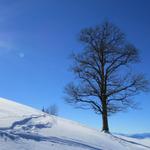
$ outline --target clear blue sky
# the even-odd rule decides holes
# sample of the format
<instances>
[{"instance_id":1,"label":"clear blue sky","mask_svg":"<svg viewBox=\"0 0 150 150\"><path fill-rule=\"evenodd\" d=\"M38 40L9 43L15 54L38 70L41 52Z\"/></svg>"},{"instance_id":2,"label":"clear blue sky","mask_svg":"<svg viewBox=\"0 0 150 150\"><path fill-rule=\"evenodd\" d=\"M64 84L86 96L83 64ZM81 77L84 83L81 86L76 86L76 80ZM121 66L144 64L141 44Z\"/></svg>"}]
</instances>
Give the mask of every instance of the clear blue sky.
<instances>
[{"instance_id":1,"label":"clear blue sky","mask_svg":"<svg viewBox=\"0 0 150 150\"><path fill-rule=\"evenodd\" d=\"M97 128L101 128L101 116L96 115L90 111L78 110L64 103L63 98L64 94L63 89L66 84L73 79L73 75L68 71L71 61L68 57L72 51L76 52L80 50L80 45L77 40L78 33L82 28L92 26L99 24L105 20L109 20L118 25L127 36L128 40L136 45L140 51L142 62L135 69L145 73L150 80L150 72L149 68L150 62L150 0L138 0L134 1L128 0L52 0L0 0L0 96L6 98L15 100L18 102L32 106L40 109L44 106L56 103L59 108L59 112L60 116L77 121L92 127ZM112 131L125 133L150 132L150 121L149 117L150 113L150 94L144 94L134 98L141 102L141 110L130 110L129 112L116 114L110 118L110 127Z\"/></svg>"}]
</instances>

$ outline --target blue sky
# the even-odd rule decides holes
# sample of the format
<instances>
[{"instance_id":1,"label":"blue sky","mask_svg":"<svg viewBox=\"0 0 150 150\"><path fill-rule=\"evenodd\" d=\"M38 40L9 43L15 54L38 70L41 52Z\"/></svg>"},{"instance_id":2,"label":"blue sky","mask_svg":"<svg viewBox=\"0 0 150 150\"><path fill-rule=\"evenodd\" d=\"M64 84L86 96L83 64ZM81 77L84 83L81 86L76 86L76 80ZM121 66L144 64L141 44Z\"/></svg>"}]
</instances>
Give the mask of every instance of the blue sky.
<instances>
[{"instance_id":1,"label":"blue sky","mask_svg":"<svg viewBox=\"0 0 150 150\"><path fill-rule=\"evenodd\" d=\"M41 109L44 106L56 103L59 108L59 112L60 116L77 121L95 128L101 128L101 116L96 115L90 111L78 110L64 103L63 98L64 94L63 89L66 84L73 79L73 75L68 70L72 60L68 59L68 58L72 51L76 52L80 51L80 45L77 40L79 31L83 28L96 25L101 23L105 20L110 20L121 28L123 32L125 32L129 41L135 44L140 51L142 62L136 66L136 70L145 73L150 80L150 72L149 68L150 62L150 50L149 52L150 44L150 0L135 0L137 1L125 0L52 0L0 0L0 79L0 96L6 98ZM149 117L150 111L150 94L145 94L134 97L141 103L141 109L137 110L131 110L128 112L116 114L110 118L110 129L114 132L130 133L145 132L150 132L150 121Z\"/></svg>"}]
</instances>

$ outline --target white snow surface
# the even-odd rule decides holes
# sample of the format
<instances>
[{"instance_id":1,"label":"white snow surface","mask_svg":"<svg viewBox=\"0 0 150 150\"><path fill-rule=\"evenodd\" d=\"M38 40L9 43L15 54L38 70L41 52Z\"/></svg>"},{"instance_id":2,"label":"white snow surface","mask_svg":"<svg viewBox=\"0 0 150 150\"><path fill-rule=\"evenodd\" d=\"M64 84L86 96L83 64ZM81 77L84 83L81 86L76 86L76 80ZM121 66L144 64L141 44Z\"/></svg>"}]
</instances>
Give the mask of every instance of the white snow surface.
<instances>
[{"instance_id":1,"label":"white snow surface","mask_svg":"<svg viewBox=\"0 0 150 150\"><path fill-rule=\"evenodd\" d=\"M11 101L6 99L0 98L0 150L146 150L150 149L150 138L144 139L139 139L131 138L119 135L115 135L103 133L99 131L80 124L76 122L65 119L58 117L45 114L39 110Z\"/></svg>"}]
</instances>

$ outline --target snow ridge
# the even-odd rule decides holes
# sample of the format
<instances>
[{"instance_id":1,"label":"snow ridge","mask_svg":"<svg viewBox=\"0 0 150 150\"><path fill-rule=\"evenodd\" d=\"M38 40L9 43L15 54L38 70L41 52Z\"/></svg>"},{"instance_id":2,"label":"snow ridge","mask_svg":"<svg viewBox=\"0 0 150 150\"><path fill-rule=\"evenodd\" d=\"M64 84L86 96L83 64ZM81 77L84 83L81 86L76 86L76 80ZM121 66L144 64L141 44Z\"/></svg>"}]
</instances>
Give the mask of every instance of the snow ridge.
<instances>
[{"instance_id":1,"label":"snow ridge","mask_svg":"<svg viewBox=\"0 0 150 150\"><path fill-rule=\"evenodd\" d=\"M52 116L35 109L6 99L0 98L0 146L1 144L0 150L9 150L7 149L16 150L57 150L146 150L150 149L150 139L137 139L124 136L120 135L114 135L102 133L99 131L92 129L75 122L65 119L58 117Z\"/></svg>"}]
</instances>

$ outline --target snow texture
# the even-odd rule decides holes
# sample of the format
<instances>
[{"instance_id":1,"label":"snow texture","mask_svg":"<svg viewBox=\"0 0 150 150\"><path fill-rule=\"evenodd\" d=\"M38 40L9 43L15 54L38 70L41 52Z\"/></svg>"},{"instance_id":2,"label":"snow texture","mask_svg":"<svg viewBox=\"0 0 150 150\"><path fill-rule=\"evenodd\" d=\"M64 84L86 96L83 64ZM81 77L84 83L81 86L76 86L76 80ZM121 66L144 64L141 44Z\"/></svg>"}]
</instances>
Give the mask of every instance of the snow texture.
<instances>
[{"instance_id":1,"label":"snow texture","mask_svg":"<svg viewBox=\"0 0 150 150\"><path fill-rule=\"evenodd\" d=\"M0 98L0 150L7 150L11 149L12 150L146 150L150 149L150 138L136 138L128 137L121 135L115 135L103 133L97 130L87 127L76 122L65 119L58 117L46 114L40 111L35 109L6 99Z\"/></svg>"}]
</instances>

